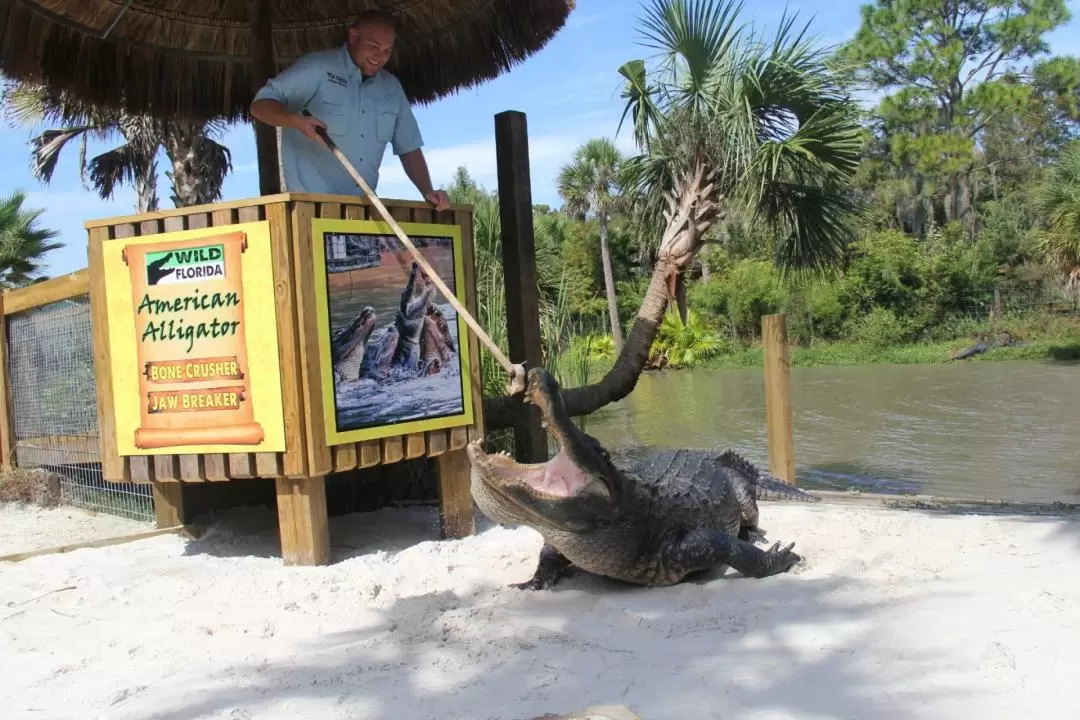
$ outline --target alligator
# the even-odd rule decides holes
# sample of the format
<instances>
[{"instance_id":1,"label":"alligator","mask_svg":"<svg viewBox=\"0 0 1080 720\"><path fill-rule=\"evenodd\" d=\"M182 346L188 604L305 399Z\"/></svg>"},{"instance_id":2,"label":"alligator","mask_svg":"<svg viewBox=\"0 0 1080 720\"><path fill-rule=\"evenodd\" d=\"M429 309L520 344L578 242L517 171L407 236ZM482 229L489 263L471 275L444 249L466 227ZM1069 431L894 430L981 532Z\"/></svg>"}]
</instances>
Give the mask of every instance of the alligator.
<instances>
[{"instance_id":1,"label":"alligator","mask_svg":"<svg viewBox=\"0 0 1080 720\"><path fill-rule=\"evenodd\" d=\"M409 278L401 294L400 305L394 322L398 335L398 341L390 363L394 366L416 370L420 367L420 341L426 322L428 311L436 291L435 286L415 260L411 267Z\"/></svg>"},{"instance_id":2,"label":"alligator","mask_svg":"<svg viewBox=\"0 0 1080 720\"><path fill-rule=\"evenodd\" d=\"M421 375L430 375L438 373L441 369L451 358L456 349L445 317L441 309L433 304L428 307L420 343L420 360L419 371Z\"/></svg>"},{"instance_id":3,"label":"alligator","mask_svg":"<svg viewBox=\"0 0 1080 720\"><path fill-rule=\"evenodd\" d=\"M982 354L994 347L1023 347L1030 343L1016 340L1010 332L1006 330L1002 333L1000 337L992 340L987 340L985 335L980 334L980 342L968 347L953 354L948 358L951 361L966 359Z\"/></svg>"},{"instance_id":4,"label":"alligator","mask_svg":"<svg viewBox=\"0 0 1080 720\"><path fill-rule=\"evenodd\" d=\"M390 376L391 362L398 345L398 330L394 324L388 324L368 345L367 350L360 369L360 377L378 380L385 380Z\"/></svg>"},{"instance_id":5,"label":"alligator","mask_svg":"<svg viewBox=\"0 0 1080 720\"><path fill-rule=\"evenodd\" d=\"M421 344L430 317L435 286L416 262L413 262L408 280L400 295L400 304L394 320L373 336L367 344L366 354L359 369L359 377L383 381L391 377L392 370L396 370L395 377L403 370L408 377L418 375L421 368Z\"/></svg>"},{"instance_id":6,"label":"alligator","mask_svg":"<svg viewBox=\"0 0 1080 720\"><path fill-rule=\"evenodd\" d=\"M757 499L789 499L816 503L820 499L758 472L752 464L730 451L720 454L681 449L654 452L627 469L616 467L608 451L594 438L578 428L566 414L557 382L544 368L532 368L528 374L524 401L539 407L543 426L558 446L558 452L545 463L519 464L505 453L487 454L478 439L466 446L471 465L471 493L481 511L494 522L529 526L541 534L544 541L533 578L512 587L538 590L551 587L578 569L632 584L648 586L673 585L701 572L727 565L746 577L763 578L787 571L802 558L792 550L794 543L762 550L753 543L764 540L764 532L758 525Z\"/></svg>"},{"instance_id":7,"label":"alligator","mask_svg":"<svg viewBox=\"0 0 1080 720\"><path fill-rule=\"evenodd\" d=\"M335 332L331 340L331 350L334 373L338 380L355 380L359 378L361 367L365 357L369 338L376 323L376 315L373 307L367 306L346 326Z\"/></svg>"}]
</instances>

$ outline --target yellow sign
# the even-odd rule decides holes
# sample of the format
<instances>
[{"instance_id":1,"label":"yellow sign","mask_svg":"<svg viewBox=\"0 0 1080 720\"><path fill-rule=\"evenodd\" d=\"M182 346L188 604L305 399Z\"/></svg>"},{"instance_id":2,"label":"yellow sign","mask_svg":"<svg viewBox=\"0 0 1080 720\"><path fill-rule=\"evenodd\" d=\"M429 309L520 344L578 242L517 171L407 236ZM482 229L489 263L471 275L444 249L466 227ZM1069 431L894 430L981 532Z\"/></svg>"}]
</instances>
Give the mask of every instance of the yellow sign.
<instances>
[{"instance_id":1,"label":"yellow sign","mask_svg":"<svg viewBox=\"0 0 1080 720\"><path fill-rule=\"evenodd\" d=\"M268 222L259 222L177 232L106 242L103 248L118 451L120 455L281 452L285 449L273 277Z\"/></svg>"},{"instance_id":2,"label":"yellow sign","mask_svg":"<svg viewBox=\"0 0 1080 720\"><path fill-rule=\"evenodd\" d=\"M471 425L474 415L467 325L384 221L313 219L313 262L326 438L330 445ZM466 304L463 251L459 225L400 223L402 228L461 303Z\"/></svg>"}]
</instances>

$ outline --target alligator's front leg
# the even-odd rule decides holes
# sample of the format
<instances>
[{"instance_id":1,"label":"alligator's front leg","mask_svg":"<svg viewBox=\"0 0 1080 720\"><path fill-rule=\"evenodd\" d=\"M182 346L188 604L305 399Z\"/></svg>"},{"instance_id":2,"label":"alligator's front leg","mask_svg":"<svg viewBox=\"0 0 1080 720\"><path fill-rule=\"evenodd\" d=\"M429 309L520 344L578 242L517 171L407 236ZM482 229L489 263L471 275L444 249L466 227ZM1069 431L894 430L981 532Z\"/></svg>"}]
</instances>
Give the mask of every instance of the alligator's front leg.
<instances>
[{"instance_id":1,"label":"alligator's front leg","mask_svg":"<svg viewBox=\"0 0 1080 720\"><path fill-rule=\"evenodd\" d=\"M541 549L537 567L533 577L528 582L511 584L512 588L523 589L540 590L552 587L558 583L561 579L571 577L574 573L575 569L571 562L551 545L545 543Z\"/></svg>"},{"instance_id":2,"label":"alligator's front leg","mask_svg":"<svg viewBox=\"0 0 1080 720\"><path fill-rule=\"evenodd\" d=\"M672 570L686 574L709 569L722 564L728 565L747 577L762 578L785 572L801 560L800 556L792 551L793 542L781 549L778 542L766 551L757 547L750 542L724 533L705 530L696 530L689 533L678 543L672 546L665 561L665 565Z\"/></svg>"}]
</instances>

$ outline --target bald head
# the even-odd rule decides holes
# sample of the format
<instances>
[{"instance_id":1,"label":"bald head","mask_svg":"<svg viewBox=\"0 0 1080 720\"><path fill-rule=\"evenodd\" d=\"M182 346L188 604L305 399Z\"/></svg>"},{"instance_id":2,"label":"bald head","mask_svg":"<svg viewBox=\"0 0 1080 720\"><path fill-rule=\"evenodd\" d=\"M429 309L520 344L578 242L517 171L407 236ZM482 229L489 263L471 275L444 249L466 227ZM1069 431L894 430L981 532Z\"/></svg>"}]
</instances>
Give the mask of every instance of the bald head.
<instances>
[{"instance_id":1,"label":"bald head","mask_svg":"<svg viewBox=\"0 0 1080 720\"><path fill-rule=\"evenodd\" d=\"M365 76L373 76L386 64L392 52L396 36L396 18L391 14L381 11L366 11L358 16L348 29L348 47L354 62Z\"/></svg>"}]
</instances>

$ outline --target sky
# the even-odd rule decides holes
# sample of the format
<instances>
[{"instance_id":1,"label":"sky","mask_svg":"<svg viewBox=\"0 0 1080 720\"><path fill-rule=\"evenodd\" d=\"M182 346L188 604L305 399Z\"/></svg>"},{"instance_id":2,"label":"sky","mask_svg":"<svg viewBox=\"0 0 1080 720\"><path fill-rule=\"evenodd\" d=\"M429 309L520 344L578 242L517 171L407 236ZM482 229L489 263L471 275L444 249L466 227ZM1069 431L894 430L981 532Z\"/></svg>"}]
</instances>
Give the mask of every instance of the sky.
<instances>
[{"instance_id":1,"label":"sky","mask_svg":"<svg viewBox=\"0 0 1080 720\"><path fill-rule=\"evenodd\" d=\"M522 111L527 115L533 202L561 206L554 181L562 165L570 161L576 148L591 138L607 137L626 153L635 151L626 126L616 134L623 107L617 68L628 60L649 57L653 51L640 44L638 20L641 16L639 0L578 0L565 26L543 49L494 80L414 109L425 141L425 152L435 187L448 185L456 168L463 165L479 184L491 190L497 189L493 115L506 110ZM28 194L24 207L45 209L38 224L58 231L64 247L49 254L46 271L51 276L72 272L87 266L85 220L135 213L135 195L129 187L121 187L109 201L82 187L78 170L78 143L66 148L49 186L34 179L29 168L31 130L0 124L0 167L8 168L0 181L0 195L21 189ZM800 22L810 21L810 33L827 46L851 38L858 29L861 0L819 0L800 2L787 3L788 13L796 12ZM222 141L232 152L233 170L224 183L223 201L259 196L254 134L250 124L233 125ZM397 158L387 151L376 191L382 199L419 200L419 194L406 177ZM1074 19L1048 36L1052 52L1075 55L1080 35L1080 0L1069 0ZM774 30L786 6L780 2L744 2L742 19L761 29ZM159 196L162 209L172 207L164 154L159 157ZM88 156L109 149L107 145L91 142Z\"/></svg>"}]
</instances>

